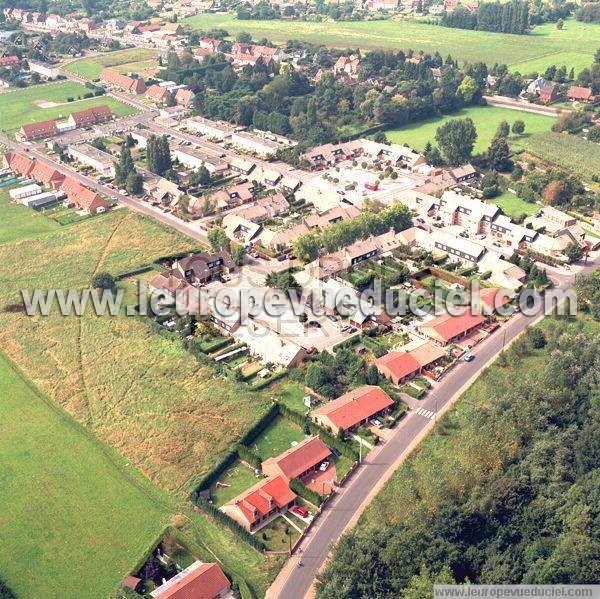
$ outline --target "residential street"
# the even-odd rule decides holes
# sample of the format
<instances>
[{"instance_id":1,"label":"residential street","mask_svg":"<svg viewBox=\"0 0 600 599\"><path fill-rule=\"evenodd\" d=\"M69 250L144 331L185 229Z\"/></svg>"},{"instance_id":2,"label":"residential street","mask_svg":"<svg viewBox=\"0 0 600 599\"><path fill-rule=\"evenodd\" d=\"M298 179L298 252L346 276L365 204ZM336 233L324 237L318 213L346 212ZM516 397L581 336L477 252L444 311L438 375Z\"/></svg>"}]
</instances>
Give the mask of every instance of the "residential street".
<instances>
[{"instance_id":1,"label":"residential street","mask_svg":"<svg viewBox=\"0 0 600 599\"><path fill-rule=\"evenodd\" d=\"M362 512L373 489L396 470L400 458L411 449L419 435L425 434L426 427L434 427L434 421L427 415L411 410L384 444L378 446L367 456L362 465L325 509L314 527L303 541L295 555L288 561L267 593L266 598L296 599L312 595L311 587L315 576L327 559L332 543L336 542L351 523L357 513ZM437 413L463 391L465 384L472 382L503 348L529 325L533 324L540 317L517 314L507 324L477 346L471 352L476 358L471 362L461 361L435 388L435 395L431 394L419 404L422 409ZM550 274L557 287L564 289L570 286L576 275ZM579 272L589 273L596 268L597 256L595 261L582 268ZM300 558L303 566L298 566Z\"/></svg>"}]
</instances>

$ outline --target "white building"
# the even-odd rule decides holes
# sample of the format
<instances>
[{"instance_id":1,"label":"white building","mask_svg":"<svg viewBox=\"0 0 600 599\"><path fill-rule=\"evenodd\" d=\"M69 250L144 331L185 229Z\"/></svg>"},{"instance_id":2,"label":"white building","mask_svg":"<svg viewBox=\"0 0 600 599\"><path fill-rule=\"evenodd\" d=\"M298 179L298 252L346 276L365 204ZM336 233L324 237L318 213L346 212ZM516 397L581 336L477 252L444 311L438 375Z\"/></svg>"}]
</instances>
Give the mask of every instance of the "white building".
<instances>
[{"instance_id":1,"label":"white building","mask_svg":"<svg viewBox=\"0 0 600 599\"><path fill-rule=\"evenodd\" d=\"M76 146L71 146L67 148L67 154L74 160L84 165L89 166L96 170L100 175L114 177L115 175L114 157L113 156L94 147L88 144L81 144Z\"/></svg>"},{"instance_id":2,"label":"white building","mask_svg":"<svg viewBox=\"0 0 600 599\"><path fill-rule=\"evenodd\" d=\"M32 183L22 187L16 188L9 191L10 199L17 200L21 200L28 197L37 195L42 192L42 188L38 184Z\"/></svg>"}]
</instances>

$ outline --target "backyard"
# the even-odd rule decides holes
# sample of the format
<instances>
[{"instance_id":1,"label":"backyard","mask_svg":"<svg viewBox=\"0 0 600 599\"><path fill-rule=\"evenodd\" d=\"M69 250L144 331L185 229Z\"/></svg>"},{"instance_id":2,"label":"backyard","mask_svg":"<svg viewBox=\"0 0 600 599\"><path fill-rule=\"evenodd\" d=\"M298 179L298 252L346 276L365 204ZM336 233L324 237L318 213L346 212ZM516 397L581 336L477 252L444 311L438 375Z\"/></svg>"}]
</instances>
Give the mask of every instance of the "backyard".
<instances>
[{"instance_id":1,"label":"backyard","mask_svg":"<svg viewBox=\"0 0 600 599\"><path fill-rule=\"evenodd\" d=\"M62 81L55 83L35 86L6 93L0 94L0 130L8 134L13 134L24 124L53 119L67 119L72 112L83 110L97 105L107 105L118 118L137 112L132 106L120 102L110 97L103 96L86 99L78 99L91 90L82 85L69 81ZM74 100L69 102L69 97Z\"/></svg>"},{"instance_id":2,"label":"backyard","mask_svg":"<svg viewBox=\"0 0 600 599\"><path fill-rule=\"evenodd\" d=\"M504 213L513 218L517 218L524 214L530 216L539 210L540 206L535 203L526 202L514 194L509 191L505 191L500 195L490 200L490 202L500 207Z\"/></svg>"},{"instance_id":3,"label":"backyard","mask_svg":"<svg viewBox=\"0 0 600 599\"><path fill-rule=\"evenodd\" d=\"M259 436L251 445L250 448L255 450L263 461L271 457L277 456L305 438L305 433L301 428L284 417L278 416L274 420Z\"/></svg>"},{"instance_id":4,"label":"backyard","mask_svg":"<svg viewBox=\"0 0 600 599\"><path fill-rule=\"evenodd\" d=\"M239 20L230 14L201 13L186 20L193 28L204 31L216 28L223 28L232 36L241 31L249 32L256 40L265 37L275 43L284 43L290 39L298 39L329 46L346 48L423 50L432 53L438 50L444 57L449 54L461 61L485 61L490 67L495 63L514 65L524 72L529 72L533 66L540 71L553 64L566 64L568 70L573 67L577 70L592 63L594 50L600 46L600 25L577 22L573 19L566 19L564 29L558 30L553 22L537 26L526 38L508 34L448 28L399 17L380 21L335 22L335 29L330 22L311 22L276 20Z\"/></svg>"},{"instance_id":5,"label":"backyard","mask_svg":"<svg viewBox=\"0 0 600 599\"><path fill-rule=\"evenodd\" d=\"M217 481L211 486L210 493L211 498L216 506L220 507L257 483L263 478L259 474L258 478L252 469L237 459L233 465L223 472Z\"/></svg>"},{"instance_id":6,"label":"backyard","mask_svg":"<svg viewBox=\"0 0 600 599\"><path fill-rule=\"evenodd\" d=\"M104 68L112 68L122 73L133 72L143 75L143 72L157 67L157 51L146 48L129 48L131 49L122 50L79 59L68 64L64 69L70 72L81 77L92 80L99 78L101 73Z\"/></svg>"},{"instance_id":7,"label":"backyard","mask_svg":"<svg viewBox=\"0 0 600 599\"><path fill-rule=\"evenodd\" d=\"M458 118L471 118L477 130L478 136L474 151L476 153L486 151L501 121L505 120L511 125L516 120L522 120L525 124L525 133L520 136L511 135L509 141L512 147L518 149L528 144L532 135L549 131L554 121L553 117L497 107L484 106L464 108L453 114L429 119L400 128L386 131L386 135L390 141L398 143L406 143L417 150L422 151L428 141L435 145L435 135L438 128L447 121Z\"/></svg>"}]
</instances>

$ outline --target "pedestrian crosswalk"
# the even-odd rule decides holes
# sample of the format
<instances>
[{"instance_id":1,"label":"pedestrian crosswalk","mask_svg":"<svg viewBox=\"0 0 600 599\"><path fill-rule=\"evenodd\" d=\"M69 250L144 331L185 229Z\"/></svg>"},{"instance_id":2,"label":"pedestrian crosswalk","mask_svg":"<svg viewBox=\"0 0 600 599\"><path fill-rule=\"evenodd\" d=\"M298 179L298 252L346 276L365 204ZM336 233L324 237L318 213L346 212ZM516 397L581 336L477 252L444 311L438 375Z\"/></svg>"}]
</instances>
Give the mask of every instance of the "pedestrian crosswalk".
<instances>
[{"instance_id":1,"label":"pedestrian crosswalk","mask_svg":"<svg viewBox=\"0 0 600 599\"><path fill-rule=\"evenodd\" d=\"M419 415L429 419L433 419L435 416L435 412L419 407L414 411Z\"/></svg>"}]
</instances>

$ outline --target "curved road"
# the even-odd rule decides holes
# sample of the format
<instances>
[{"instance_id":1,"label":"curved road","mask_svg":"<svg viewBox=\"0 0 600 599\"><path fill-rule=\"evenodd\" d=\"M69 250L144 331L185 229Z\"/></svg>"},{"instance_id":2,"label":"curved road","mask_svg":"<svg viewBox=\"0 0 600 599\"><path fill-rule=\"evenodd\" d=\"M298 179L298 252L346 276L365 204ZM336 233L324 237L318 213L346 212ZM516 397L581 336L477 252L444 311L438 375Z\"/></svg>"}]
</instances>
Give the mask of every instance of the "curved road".
<instances>
[{"instance_id":1,"label":"curved road","mask_svg":"<svg viewBox=\"0 0 600 599\"><path fill-rule=\"evenodd\" d=\"M337 495L327 506L300 546L301 551L302 567L298 567L298 557L291 558L267 593L268 598L297 599L310 595L314 578L326 560L332 544L338 540L368 498L371 491L381 479L396 469L398 460L432 421L412 410L403 420L383 444L379 445L369 453L355 473ZM538 316L526 316L520 313L511 318L506 324L472 350L475 359L471 362L462 361L436 385L434 393L419 403L419 407L437 413L461 391L467 382L478 375L508 343L539 318ZM572 284L575 275L552 274L552 278L557 288L566 289ZM591 272L596 266L594 262L580 269L577 274Z\"/></svg>"}]
</instances>

